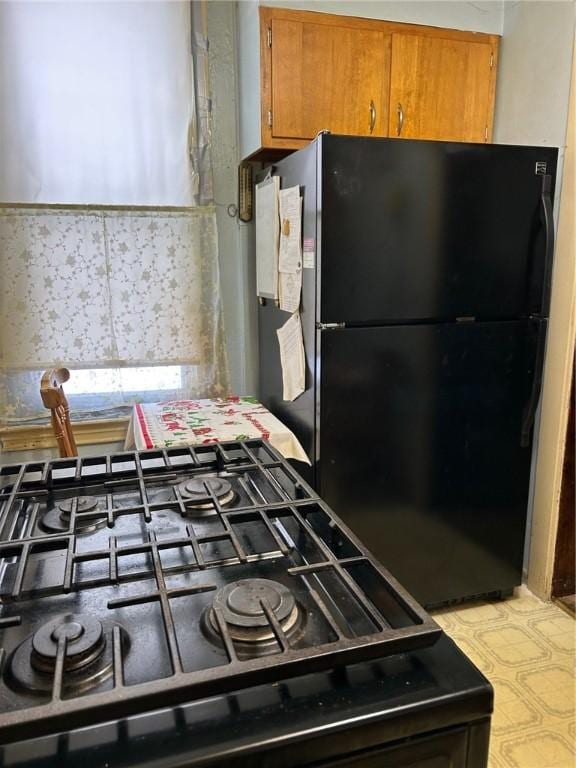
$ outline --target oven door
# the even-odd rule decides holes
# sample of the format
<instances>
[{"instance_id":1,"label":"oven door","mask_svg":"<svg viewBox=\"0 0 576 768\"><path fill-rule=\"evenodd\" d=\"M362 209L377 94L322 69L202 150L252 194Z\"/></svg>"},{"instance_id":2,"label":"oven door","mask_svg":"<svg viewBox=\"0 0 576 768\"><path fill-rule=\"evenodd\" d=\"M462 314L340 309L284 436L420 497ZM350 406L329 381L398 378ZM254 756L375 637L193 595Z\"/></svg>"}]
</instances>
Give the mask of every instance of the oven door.
<instances>
[{"instance_id":1,"label":"oven door","mask_svg":"<svg viewBox=\"0 0 576 768\"><path fill-rule=\"evenodd\" d=\"M381 768L482 768L487 762L467 762L468 731L465 727L448 732L414 740L410 740L397 745L362 753L353 757L348 757L334 762L322 763L322 768Z\"/></svg>"}]
</instances>

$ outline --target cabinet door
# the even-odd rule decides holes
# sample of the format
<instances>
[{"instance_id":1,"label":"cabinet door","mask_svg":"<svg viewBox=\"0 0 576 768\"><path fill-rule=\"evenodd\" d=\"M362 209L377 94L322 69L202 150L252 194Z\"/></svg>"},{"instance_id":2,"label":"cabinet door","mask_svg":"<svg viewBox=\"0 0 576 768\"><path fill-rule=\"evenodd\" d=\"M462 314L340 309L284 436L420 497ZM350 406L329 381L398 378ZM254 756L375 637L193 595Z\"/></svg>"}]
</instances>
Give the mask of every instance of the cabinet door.
<instances>
[{"instance_id":1,"label":"cabinet door","mask_svg":"<svg viewBox=\"0 0 576 768\"><path fill-rule=\"evenodd\" d=\"M393 137L454 141L485 142L491 139L495 76L495 51L492 44L485 42L471 42L446 38L406 34L393 34L392 41L389 135Z\"/></svg>"},{"instance_id":2,"label":"cabinet door","mask_svg":"<svg viewBox=\"0 0 576 768\"><path fill-rule=\"evenodd\" d=\"M387 136L388 118L388 94L390 59L390 35L380 31L280 19L273 19L272 24L272 137L311 139L323 128L338 134L374 135Z\"/></svg>"}]
</instances>

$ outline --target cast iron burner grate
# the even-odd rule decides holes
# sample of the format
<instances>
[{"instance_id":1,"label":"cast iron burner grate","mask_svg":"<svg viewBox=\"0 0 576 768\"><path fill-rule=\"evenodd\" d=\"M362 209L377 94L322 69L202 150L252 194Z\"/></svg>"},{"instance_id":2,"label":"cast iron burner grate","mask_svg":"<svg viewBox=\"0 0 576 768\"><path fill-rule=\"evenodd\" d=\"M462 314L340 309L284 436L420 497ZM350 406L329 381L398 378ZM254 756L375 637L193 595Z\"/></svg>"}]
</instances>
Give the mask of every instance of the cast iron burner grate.
<instances>
[{"instance_id":1,"label":"cast iron burner grate","mask_svg":"<svg viewBox=\"0 0 576 768\"><path fill-rule=\"evenodd\" d=\"M0 635L0 743L61 731L188 701L432 644L441 630L380 565L283 458L266 441L249 440L187 448L156 450L3 467L0 471ZM46 516L52 512L62 530L47 531Z\"/></svg>"}]
</instances>

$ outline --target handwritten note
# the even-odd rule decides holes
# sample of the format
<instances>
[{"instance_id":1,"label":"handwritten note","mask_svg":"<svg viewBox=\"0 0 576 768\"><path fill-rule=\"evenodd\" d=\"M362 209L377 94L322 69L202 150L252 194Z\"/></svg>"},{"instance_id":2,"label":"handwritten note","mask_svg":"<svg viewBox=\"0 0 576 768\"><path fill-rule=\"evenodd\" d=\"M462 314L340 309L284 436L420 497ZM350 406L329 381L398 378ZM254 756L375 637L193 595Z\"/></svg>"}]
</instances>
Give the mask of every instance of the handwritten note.
<instances>
[{"instance_id":1,"label":"handwritten note","mask_svg":"<svg viewBox=\"0 0 576 768\"><path fill-rule=\"evenodd\" d=\"M302 220L302 198L299 193L299 187L293 187L279 191L280 238L279 249L279 309L292 313L299 310L302 281L302 255L301 242Z\"/></svg>"},{"instance_id":2,"label":"handwritten note","mask_svg":"<svg viewBox=\"0 0 576 768\"><path fill-rule=\"evenodd\" d=\"M283 400L292 401L305 391L305 356L301 323L299 314L295 312L277 332L279 343L283 385Z\"/></svg>"},{"instance_id":3,"label":"handwritten note","mask_svg":"<svg viewBox=\"0 0 576 768\"><path fill-rule=\"evenodd\" d=\"M301 240L301 223L302 201L298 186L279 190L280 241L279 252L279 272L294 273L300 269L302 265Z\"/></svg>"},{"instance_id":4,"label":"handwritten note","mask_svg":"<svg viewBox=\"0 0 576 768\"><path fill-rule=\"evenodd\" d=\"M292 313L299 311L302 280L302 271L300 270L295 273L279 273L279 305L282 310Z\"/></svg>"}]
</instances>

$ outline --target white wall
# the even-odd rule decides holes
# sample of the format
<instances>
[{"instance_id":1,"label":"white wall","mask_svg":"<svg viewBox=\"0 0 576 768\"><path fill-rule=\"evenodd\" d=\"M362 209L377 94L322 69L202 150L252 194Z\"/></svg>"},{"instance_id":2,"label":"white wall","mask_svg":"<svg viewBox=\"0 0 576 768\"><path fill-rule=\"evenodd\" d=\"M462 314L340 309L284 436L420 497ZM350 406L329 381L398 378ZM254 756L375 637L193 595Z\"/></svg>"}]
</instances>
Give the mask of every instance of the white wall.
<instances>
[{"instance_id":1,"label":"white wall","mask_svg":"<svg viewBox=\"0 0 576 768\"><path fill-rule=\"evenodd\" d=\"M508 0L504 3L502 40L500 45L493 138L494 143L559 147L559 155L555 202L555 220L557 221L566 139L571 66L573 53L576 6L575 0Z\"/></svg>"},{"instance_id":2,"label":"white wall","mask_svg":"<svg viewBox=\"0 0 576 768\"><path fill-rule=\"evenodd\" d=\"M264 0L260 4L264 5L348 15L392 21L421 24L497 34L501 34L503 2L499 0L479 2L468 2L453 0L426 0L422 2L417 0L397 0L396 2L383 0ZM244 5L244 0L240 0L240 5Z\"/></svg>"},{"instance_id":3,"label":"white wall","mask_svg":"<svg viewBox=\"0 0 576 768\"><path fill-rule=\"evenodd\" d=\"M537 2L506 2L504 6L503 29L498 70L494 132L494 142L501 143L565 147L575 11L574 1L553 1Z\"/></svg>"},{"instance_id":4,"label":"white wall","mask_svg":"<svg viewBox=\"0 0 576 768\"><path fill-rule=\"evenodd\" d=\"M496 96L494 141L500 143L559 147L559 154L554 219L558 221L566 144L571 68L573 54L576 5L571 0L550 0L537 2L505 2ZM551 311L546 354L542 408L537 417L536 438L533 452L525 569L526 578L533 590L546 599L551 575L547 573L551 534L548 523L554 516L557 506L554 468L558 460L558 444L563 441L563 421L561 417L567 410L568 390L564 383L563 374L570 361L562 358L570 357L568 338L571 327L571 298L563 295L573 279L572 257L556 249ZM553 396L554 406L549 405Z\"/></svg>"},{"instance_id":5,"label":"white wall","mask_svg":"<svg viewBox=\"0 0 576 768\"><path fill-rule=\"evenodd\" d=\"M260 145L260 59L259 36L259 17L257 0L240 0L237 4L238 72L240 102L239 107L239 125L240 157L244 158Z\"/></svg>"},{"instance_id":6,"label":"white wall","mask_svg":"<svg viewBox=\"0 0 576 768\"><path fill-rule=\"evenodd\" d=\"M545 599L551 598L554 559L559 513L559 506L569 405L576 326L576 134L576 60L573 60L569 118L557 242L552 290L552 304L548 335L546 364L543 387L537 459L535 470L534 499L527 579L530 589Z\"/></svg>"},{"instance_id":7,"label":"white wall","mask_svg":"<svg viewBox=\"0 0 576 768\"><path fill-rule=\"evenodd\" d=\"M208 31L210 43L209 55L212 95L212 139L214 182L214 194L216 203L223 307L232 390L236 394L255 394L255 334L249 320L250 299L255 300L248 291L250 267L253 260L250 248L241 246L242 228L237 218L229 216L227 210L229 204L237 204L237 179L239 158L238 139L238 96L236 42L236 13L235 2L225 1L208 3Z\"/></svg>"},{"instance_id":8,"label":"white wall","mask_svg":"<svg viewBox=\"0 0 576 768\"><path fill-rule=\"evenodd\" d=\"M237 62L239 105L238 111L239 161L260 146L260 61L258 0L241 0L236 4L237 34ZM246 345L244 352L245 378L245 390L247 394L258 394L258 350L257 327L257 304L255 284L255 231L253 223L239 224L241 249L240 255L243 266L243 298L245 310L245 321Z\"/></svg>"}]
</instances>

